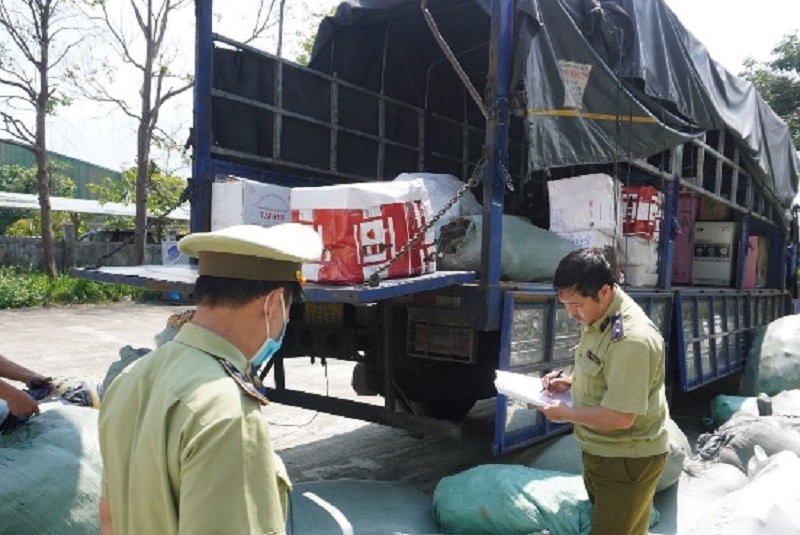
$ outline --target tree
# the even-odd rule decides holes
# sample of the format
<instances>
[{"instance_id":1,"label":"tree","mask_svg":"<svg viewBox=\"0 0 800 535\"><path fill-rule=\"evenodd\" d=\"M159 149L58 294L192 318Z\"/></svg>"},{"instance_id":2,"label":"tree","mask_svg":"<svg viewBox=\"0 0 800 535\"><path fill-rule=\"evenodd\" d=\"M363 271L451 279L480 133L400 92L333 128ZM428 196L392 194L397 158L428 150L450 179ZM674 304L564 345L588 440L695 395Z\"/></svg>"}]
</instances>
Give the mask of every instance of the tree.
<instances>
[{"instance_id":1,"label":"tree","mask_svg":"<svg viewBox=\"0 0 800 535\"><path fill-rule=\"evenodd\" d=\"M796 147L800 150L800 37L798 33L785 35L772 51L771 60L766 62L758 62L749 57L745 62L745 72L741 75L752 82L777 114L783 118L789 127Z\"/></svg>"},{"instance_id":2,"label":"tree","mask_svg":"<svg viewBox=\"0 0 800 535\"><path fill-rule=\"evenodd\" d=\"M186 186L186 182L183 178L163 172L156 163L151 161L147 185L148 190L147 203L147 212L159 216L172 207L177 202ZM88 187L92 193L96 195L101 202L114 202L129 204L136 198L136 191L138 166L123 171L121 180L104 179L100 184L89 184ZM108 217L104 227L114 229L128 229L135 228L135 221L125 217ZM164 228L159 224L155 231L158 242L164 238ZM185 233L188 229L180 228L181 233Z\"/></svg>"},{"instance_id":3,"label":"tree","mask_svg":"<svg viewBox=\"0 0 800 535\"><path fill-rule=\"evenodd\" d=\"M296 62L305 66L309 64L319 25L322 19L327 16L332 16L335 12L336 7L332 7L326 11L315 11L310 13L308 22L307 31L297 32L296 36L299 42L300 53L296 56Z\"/></svg>"},{"instance_id":4,"label":"tree","mask_svg":"<svg viewBox=\"0 0 800 535\"><path fill-rule=\"evenodd\" d=\"M118 18L109 12L109 2L105 0L95 0L93 4L100 14L93 17L108 33L114 52L128 68L133 69L140 81L138 101L134 106L124 96L112 94L106 80L101 79L95 71L87 80L85 94L95 100L113 104L129 117L136 121L137 136L135 192L133 200L136 204L135 232L135 264L143 264L145 255L145 234L147 222L148 191L151 163L151 148L156 143L174 143L170 136L158 126L159 118L165 104L193 87L190 74L173 72L173 63L178 53L177 49L170 47L167 39L170 22L177 12L194 3L190 0L129 0L130 14L123 14ZM124 21L135 20L133 35L126 33Z\"/></svg>"},{"instance_id":5,"label":"tree","mask_svg":"<svg viewBox=\"0 0 800 535\"><path fill-rule=\"evenodd\" d=\"M47 115L54 114L59 106L69 104L70 98L61 88L69 67L68 62L86 35L76 24L82 19L75 17L74 4L69 0L1 0L0 5L0 90L0 116L5 131L12 137L28 146L36 159L36 182L41 212L41 230L45 271L51 279L57 276L54 254L54 242L50 201L51 178L47 164L48 159L46 139ZM25 117L32 115L36 117L33 127Z\"/></svg>"}]
</instances>

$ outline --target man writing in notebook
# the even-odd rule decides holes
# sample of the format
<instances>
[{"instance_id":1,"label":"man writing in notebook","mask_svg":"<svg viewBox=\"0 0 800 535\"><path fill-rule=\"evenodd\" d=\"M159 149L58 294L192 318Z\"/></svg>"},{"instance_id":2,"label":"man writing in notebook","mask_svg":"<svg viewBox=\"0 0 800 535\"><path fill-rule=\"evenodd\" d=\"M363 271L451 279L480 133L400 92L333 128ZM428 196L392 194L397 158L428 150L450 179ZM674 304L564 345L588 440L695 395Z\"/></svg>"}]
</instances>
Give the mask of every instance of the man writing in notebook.
<instances>
[{"instance_id":1,"label":"man writing in notebook","mask_svg":"<svg viewBox=\"0 0 800 535\"><path fill-rule=\"evenodd\" d=\"M572 423L583 453L584 483L593 506L592 535L641 535L647 533L649 515L657 483L665 467L668 444L666 425L668 414L664 385L665 365L663 338L644 311L616 284L612 269L600 250L583 249L571 253L561 260L554 277L554 286L559 300L566 308L571 317L581 324L581 340L576 350L574 372L570 377L553 371L543 378L543 384L549 392L571 392L573 407L557 401L538 409L551 421Z\"/></svg>"}]
</instances>

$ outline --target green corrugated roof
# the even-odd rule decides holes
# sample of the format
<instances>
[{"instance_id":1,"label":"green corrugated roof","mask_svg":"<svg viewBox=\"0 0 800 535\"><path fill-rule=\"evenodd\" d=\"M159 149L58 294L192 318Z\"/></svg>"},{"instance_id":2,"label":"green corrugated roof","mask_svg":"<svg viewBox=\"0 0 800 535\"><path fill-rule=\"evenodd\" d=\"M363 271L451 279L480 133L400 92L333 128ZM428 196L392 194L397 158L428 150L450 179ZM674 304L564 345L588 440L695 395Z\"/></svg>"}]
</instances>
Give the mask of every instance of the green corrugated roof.
<instances>
[{"instance_id":1,"label":"green corrugated roof","mask_svg":"<svg viewBox=\"0 0 800 535\"><path fill-rule=\"evenodd\" d=\"M100 183L102 179L107 177L117 180L121 179L121 173L117 171L57 153L49 151L50 157L64 164L65 168L62 172L72 179L76 187L76 198L92 199L97 198L88 190L87 183ZM35 157L23 144L13 141L0 139L0 166L11 165L18 165L24 167L30 167L36 165Z\"/></svg>"}]
</instances>

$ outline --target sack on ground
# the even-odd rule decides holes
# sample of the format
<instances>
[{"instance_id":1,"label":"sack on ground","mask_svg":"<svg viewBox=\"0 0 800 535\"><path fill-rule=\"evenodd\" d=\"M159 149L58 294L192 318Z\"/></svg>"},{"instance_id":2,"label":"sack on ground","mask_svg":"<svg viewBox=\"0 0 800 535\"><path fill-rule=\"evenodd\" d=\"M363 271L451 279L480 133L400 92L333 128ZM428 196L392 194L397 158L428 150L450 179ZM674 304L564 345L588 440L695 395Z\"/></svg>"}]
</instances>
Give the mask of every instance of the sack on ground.
<instances>
[{"instance_id":1,"label":"sack on ground","mask_svg":"<svg viewBox=\"0 0 800 535\"><path fill-rule=\"evenodd\" d=\"M0 480L0 516L3 533L52 533L62 535L99 533L98 506L101 493L102 465L99 449L97 426L98 411L92 409L52 402L41 404L41 414L0 438L2 476Z\"/></svg>"},{"instance_id":2,"label":"sack on ground","mask_svg":"<svg viewBox=\"0 0 800 535\"><path fill-rule=\"evenodd\" d=\"M418 535L440 533L440 529L431 513L431 499L421 491L406 484L397 482L345 480L309 482L295 484L289 498L290 505L287 526L287 535L326 535L330 534L353 535L380 535L395 534Z\"/></svg>"},{"instance_id":3,"label":"sack on ground","mask_svg":"<svg viewBox=\"0 0 800 535\"><path fill-rule=\"evenodd\" d=\"M753 462L749 471L747 484L726 496L715 505L699 523L693 532L708 535L751 535L800 533L800 459L794 452L784 451L767 458L762 450L755 454L754 458L762 457L757 462Z\"/></svg>"},{"instance_id":4,"label":"sack on ground","mask_svg":"<svg viewBox=\"0 0 800 535\"><path fill-rule=\"evenodd\" d=\"M526 535L546 530L559 535L588 535L591 527L591 507L581 476L514 465L482 465L453 476L444 477L435 488L433 500L434 515L446 533L467 533L471 535ZM651 514L651 526L658 522L658 513L654 508Z\"/></svg>"},{"instance_id":5,"label":"sack on ground","mask_svg":"<svg viewBox=\"0 0 800 535\"><path fill-rule=\"evenodd\" d=\"M730 493L744 486L748 481L747 476L733 466L718 463L702 464L690 464L687 469L683 472L677 484L655 495L654 505L660 512L660 521L654 532L661 534L691 534L698 535L702 533L694 530L698 523Z\"/></svg>"},{"instance_id":6,"label":"sack on ground","mask_svg":"<svg viewBox=\"0 0 800 535\"><path fill-rule=\"evenodd\" d=\"M583 470L581 448L574 435L570 433L553 441L529 449L516 455L513 463L532 468L557 471L573 474L582 474ZM691 446L686 436L676 423L671 419L666 422L669 439L669 451L666 465L657 485L657 492L663 490L677 482L683 470L685 460L691 457L692 453Z\"/></svg>"},{"instance_id":7,"label":"sack on ground","mask_svg":"<svg viewBox=\"0 0 800 535\"><path fill-rule=\"evenodd\" d=\"M760 446L769 456L785 450L800 455L800 421L796 418L789 418L782 416L759 416L750 418L734 418L714 432L701 435L698 439L698 460L711 461L732 465L744 473L756 446Z\"/></svg>"},{"instance_id":8,"label":"sack on ground","mask_svg":"<svg viewBox=\"0 0 800 535\"><path fill-rule=\"evenodd\" d=\"M763 393L774 395L782 391L800 388L800 315L791 315L776 320L767 325L756 330L746 363L740 386L740 395L753 396Z\"/></svg>"}]
</instances>

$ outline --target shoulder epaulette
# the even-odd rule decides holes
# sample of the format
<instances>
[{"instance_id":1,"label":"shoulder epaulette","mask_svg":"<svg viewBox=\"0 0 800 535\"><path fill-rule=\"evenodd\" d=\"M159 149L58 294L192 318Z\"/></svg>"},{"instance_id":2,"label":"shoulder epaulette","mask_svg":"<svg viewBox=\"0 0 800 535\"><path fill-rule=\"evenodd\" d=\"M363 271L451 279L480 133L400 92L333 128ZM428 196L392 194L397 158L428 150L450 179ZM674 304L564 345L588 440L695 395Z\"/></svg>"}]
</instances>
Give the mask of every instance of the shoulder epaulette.
<instances>
[{"instance_id":1,"label":"shoulder epaulette","mask_svg":"<svg viewBox=\"0 0 800 535\"><path fill-rule=\"evenodd\" d=\"M624 331L622 313L618 313L611 317L611 341L617 341L624 338Z\"/></svg>"},{"instance_id":2,"label":"shoulder epaulette","mask_svg":"<svg viewBox=\"0 0 800 535\"><path fill-rule=\"evenodd\" d=\"M214 356L226 372L242 390L247 396L252 398L259 402L262 405L267 405L269 401L264 394L259 391L255 385L251 382L232 364L227 360L223 358Z\"/></svg>"}]
</instances>

